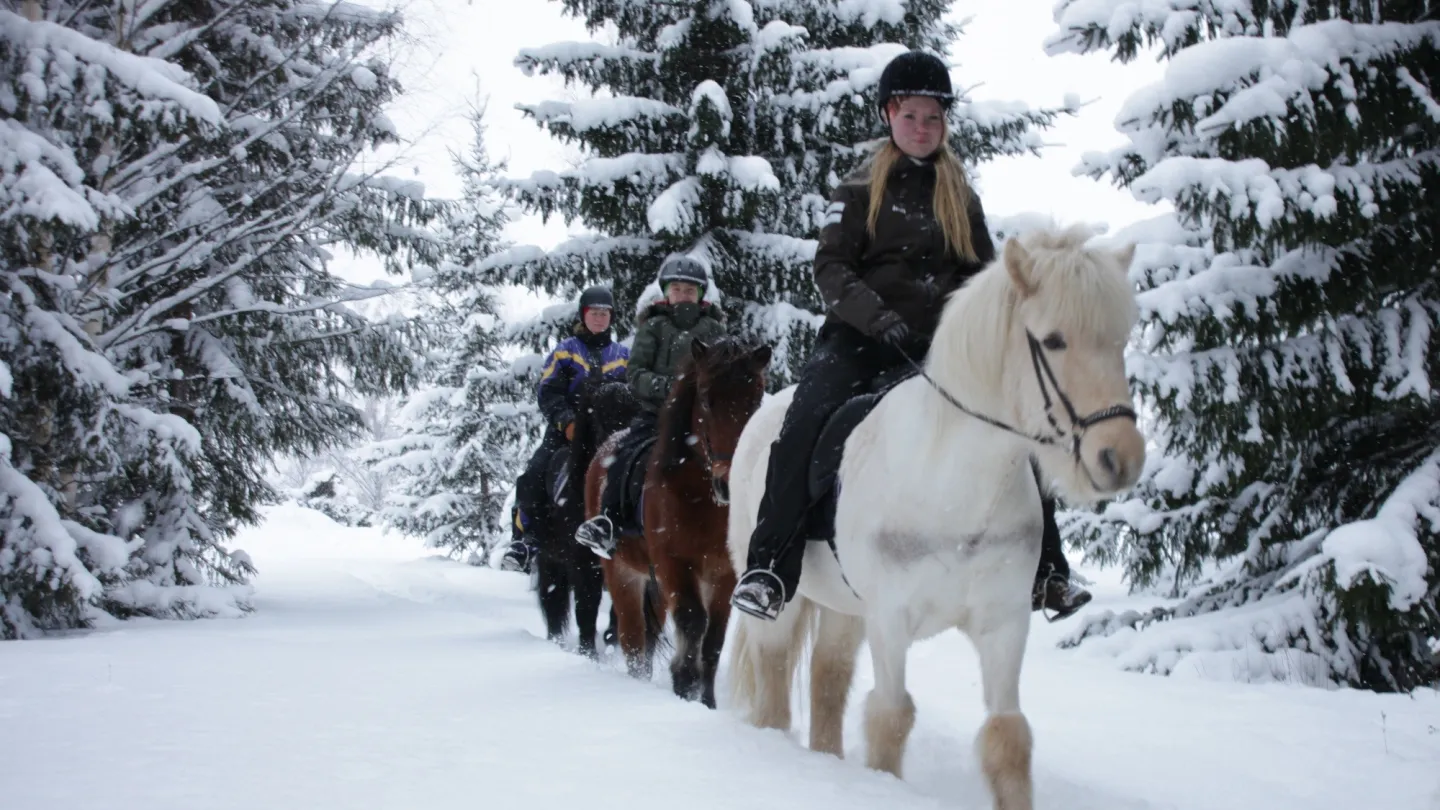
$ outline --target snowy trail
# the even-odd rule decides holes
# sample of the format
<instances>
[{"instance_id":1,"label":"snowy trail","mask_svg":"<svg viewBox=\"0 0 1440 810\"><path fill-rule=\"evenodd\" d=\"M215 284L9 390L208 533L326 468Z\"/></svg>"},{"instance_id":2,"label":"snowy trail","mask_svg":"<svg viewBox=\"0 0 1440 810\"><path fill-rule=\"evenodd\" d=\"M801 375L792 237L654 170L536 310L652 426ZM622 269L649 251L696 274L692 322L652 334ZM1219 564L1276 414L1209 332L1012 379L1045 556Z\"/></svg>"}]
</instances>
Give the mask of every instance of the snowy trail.
<instances>
[{"instance_id":1,"label":"snowy trail","mask_svg":"<svg viewBox=\"0 0 1440 810\"><path fill-rule=\"evenodd\" d=\"M632 682L613 662L589 663L544 641L539 614L524 577L437 559L378 532L338 528L313 512L285 506L240 541L261 567L255 616L234 621L124 623L77 637L0 645L0 807L10 810L253 808L503 808L536 806L673 810L751 805L834 810L990 807L970 744L982 718L977 671L967 641L953 633L918 646L911 655L911 688L919 709L902 781L864 770L858 706L871 677L863 655L847 721L847 761L806 752L803 709L791 734L749 729L723 707L715 713L672 697L663 670L649 685ZM1023 685L1023 701L1036 733L1037 808L1132 810L1211 808L1440 810L1440 700L1433 692L1406 697L1135 675L1052 646L1067 628L1036 622ZM1125 603L1117 588L1102 589L1097 608Z\"/></svg>"}]
</instances>

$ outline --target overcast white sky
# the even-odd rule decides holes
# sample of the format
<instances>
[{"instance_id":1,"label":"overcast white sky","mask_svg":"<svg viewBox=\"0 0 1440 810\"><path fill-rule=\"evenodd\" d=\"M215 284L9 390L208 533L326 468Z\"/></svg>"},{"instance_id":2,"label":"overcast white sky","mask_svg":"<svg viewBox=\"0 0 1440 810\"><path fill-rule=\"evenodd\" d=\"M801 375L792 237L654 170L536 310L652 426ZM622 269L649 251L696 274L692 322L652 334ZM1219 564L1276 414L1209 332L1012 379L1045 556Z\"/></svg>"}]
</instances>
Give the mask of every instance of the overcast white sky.
<instances>
[{"instance_id":1,"label":"overcast white sky","mask_svg":"<svg viewBox=\"0 0 1440 810\"><path fill-rule=\"evenodd\" d=\"M1019 157L986 164L977 179L987 211L999 216L1036 211L1065 221L1107 222L1112 229L1160 212L1110 185L1070 174L1084 151L1109 148L1124 142L1114 128L1115 114L1132 91L1159 78L1161 68L1145 57L1129 65L1112 64L1106 55L1046 57L1041 42L1055 27L1050 13L1055 0L1003 0L964 0L955 0L952 13L956 19L973 18L949 54L958 63L951 75L975 99L1021 100L1034 105L1057 104L1071 90L1092 103L1048 133L1052 145L1039 157ZM465 148L470 134L463 116L469 102L478 96L488 101L488 146L493 157L509 161L508 173L523 176L540 169L566 167L566 151L513 108L516 103L576 97L583 89L565 89L556 79L525 77L512 63L520 48L589 38L581 22L562 16L560 3L553 0L403 0L411 36L400 68L407 95L391 114L408 143L400 173L423 181L431 194L447 196L459 193L447 150ZM566 237L565 225L555 221L543 226L537 217L527 217L511 226L506 236L518 243L549 247ZM351 264L341 271L358 281L379 276L367 263ZM506 300L506 310L532 309L522 298Z\"/></svg>"}]
</instances>

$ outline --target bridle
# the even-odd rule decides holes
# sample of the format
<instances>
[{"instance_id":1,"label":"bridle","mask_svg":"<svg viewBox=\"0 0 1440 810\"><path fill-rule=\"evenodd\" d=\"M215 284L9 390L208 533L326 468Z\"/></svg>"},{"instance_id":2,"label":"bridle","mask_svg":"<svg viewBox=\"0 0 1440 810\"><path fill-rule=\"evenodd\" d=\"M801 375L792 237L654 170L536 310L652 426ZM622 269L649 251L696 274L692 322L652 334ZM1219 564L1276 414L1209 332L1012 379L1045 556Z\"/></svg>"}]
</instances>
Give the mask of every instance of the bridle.
<instances>
[{"instance_id":1,"label":"bridle","mask_svg":"<svg viewBox=\"0 0 1440 810\"><path fill-rule=\"evenodd\" d=\"M1070 453L1077 463L1081 462L1080 451L1086 431L1095 425L1112 419L1123 418L1138 421L1137 413L1130 407L1122 404L1111 405L1084 416L1079 415L1070 399L1061 388L1055 374L1044 354L1041 344L1027 327L1026 335L1037 382L1043 398L1045 413L1054 435L1036 435L1021 430L967 407L935 381L920 364L902 349L900 353L923 379L927 381L941 397L962 412L997 428L1044 446L1061 446L1068 437L1070 444ZM1070 430L1062 428L1054 412L1056 400L1063 406L1070 425ZM1090 475L1082 462L1081 467Z\"/></svg>"},{"instance_id":2,"label":"bridle","mask_svg":"<svg viewBox=\"0 0 1440 810\"><path fill-rule=\"evenodd\" d=\"M714 451L710 436L710 431L707 426L701 437L703 444L703 451L708 462L707 469L711 470L710 474L713 478L713 467L717 462L728 463L733 460L733 452L721 454ZM707 398L700 397L698 390L696 398L700 408L702 421L707 421L713 424L714 418Z\"/></svg>"}]
</instances>

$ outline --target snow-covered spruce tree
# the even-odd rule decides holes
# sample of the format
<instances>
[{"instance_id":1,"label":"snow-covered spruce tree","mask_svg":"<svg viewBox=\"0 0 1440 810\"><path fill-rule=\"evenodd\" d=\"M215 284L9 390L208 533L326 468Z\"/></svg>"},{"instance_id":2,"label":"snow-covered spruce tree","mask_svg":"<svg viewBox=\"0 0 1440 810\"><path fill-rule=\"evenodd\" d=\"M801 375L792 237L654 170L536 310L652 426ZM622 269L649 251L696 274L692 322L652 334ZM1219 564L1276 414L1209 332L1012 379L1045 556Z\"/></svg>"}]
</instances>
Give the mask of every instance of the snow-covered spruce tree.
<instances>
[{"instance_id":1,"label":"snow-covered spruce tree","mask_svg":"<svg viewBox=\"0 0 1440 810\"><path fill-rule=\"evenodd\" d=\"M484 108L476 107L470 115L474 136L468 154L452 156L462 183L462 198L446 220L442 233L448 246L447 258L419 284L423 318L436 332L424 386L407 401L400 415L403 434L370 448L371 467L393 479L382 520L388 526L426 539L427 543L454 556L472 555L483 560L498 538L508 532L509 517L504 504L541 428L533 396L533 381L501 358L501 328L492 287L483 282L477 264L502 246L501 232L507 221L503 198L497 189L499 165L490 159L485 145Z\"/></svg>"},{"instance_id":2,"label":"snow-covered spruce tree","mask_svg":"<svg viewBox=\"0 0 1440 810\"><path fill-rule=\"evenodd\" d=\"M1427 2L1160 2L1143 7L1118 1L1059 4L1051 52L1111 50L1119 59L1131 59L1143 43L1159 44L1169 62L1164 80L1130 98L1118 119L1129 145L1085 160L1084 172L1110 177L1142 199L1173 201L1180 217L1141 252L1133 270L1143 287L1144 329L1131 364L1132 380L1157 419L1159 446L1138 489L1096 518L1072 517L1092 547L1124 562L1134 586L1147 586L1164 576L1186 599L1135 639L1146 651L1128 656L1135 666L1169 672L1185 650L1261 650L1312 668L1311 676L1376 690L1408 690L1437 678L1429 646L1440 634L1440 410L1435 387L1440 307L1440 22ZM1138 621L1132 614L1083 628L1071 641Z\"/></svg>"},{"instance_id":3,"label":"snow-covered spruce tree","mask_svg":"<svg viewBox=\"0 0 1440 810\"><path fill-rule=\"evenodd\" d=\"M97 269L107 260L111 233L135 220L134 211L92 171L94 157L75 145L123 145L142 155L215 130L223 121L217 104L192 89L183 71L165 62L128 53L80 32L45 21L40 3L27 2L19 15L0 8L0 271L0 527L0 638L29 637L45 631L82 626L93 619L96 605L121 593L152 602L156 596L130 580L131 557L138 545L128 530L146 523L134 509L109 510L90 496L96 482L123 482L135 475L171 505L190 486L201 439L185 421L143 403L163 381L146 369L124 374L95 345L99 320L83 315ZM195 514L181 504L167 514L180 532ZM244 558L230 561L234 569L246 566Z\"/></svg>"},{"instance_id":4,"label":"snow-covered spruce tree","mask_svg":"<svg viewBox=\"0 0 1440 810\"><path fill-rule=\"evenodd\" d=\"M517 283L566 296L597 280L613 283L621 311L631 311L668 252L688 252L706 262L739 333L777 345L771 385L788 385L809 351L822 306L811 273L816 237L831 192L862 160L864 144L881 134L874 110L874 84L888 59L914 46L943 52L957 32L941 19L950 3L924 0L837 4L826 0L698 0L658 4L641 0L566 0L566 11L584 19L592 33L603 29L615 43L569 42L523 51L517 62L527 74L553 74L591 90L593 98L572 103L544 102L521 108L554 136L580 148L584 161L572 171L543 172L509 183L512 192L532 210L581 223L595 233L568 241L548 252L525 246L495 256L487 266ZM1038 149L1038 130L1049 125L1058 112L1010 104L961 103L955 109L956 146L971 162ZM616 326L623 337L634 325L621 318Z\"/></svg>"},{"instance_id":5,"label":"snow-covered spruce tree","mask_svg":"<svg viewBox=\"0 0 1440 810\"><path fill-rule=\"evenodd\" d=\"M228 0L194 20L182 6L162 7L143 36L130 32L130 41L168 51L228 113L223 137L200 143L127 177L155 213L111 274L118 300L101 340L110 352L127 356L131 365L157 363L173 381L161 402L193 423L204 437L204 488L195 494L216 534L257 519L256 506L278 498L261 472L277 453L312 453L353 443L365 428L358 402L404 391L415 375L402 320L373 321L345 304L383 294L384 290L352 288L328 269L330 246L379 257L392 273L411 263L433 261L438 243L422 229L442 207L425 200L420 186L358 171L358 160L370 150L397 140L384 108L399 92L382 51L400 32L399 17L344 3ZM163 568L173 551L162 542L143 556Z\"/></svg>"},{"instance_id":6,"label":"snow-covered spruce tree","mask_svg":"<svg viewBox=\"0 0 1440 810\"><path fill-rule=\"evenodd\" d=\"M199 615L225 608L204 594L207 583L241 583L252 570L247 559L220 546L240 523L257 520L256 506L276 497L262 470L276 452L310 452L347 442L362 424L352 399L400 390L413 378L411 353L394 323L373 324L344 303L385 291L350 289L326 269L331 245L376 253L393 269L435 250L422 225L436 212L415 187L353 172L359 155L396 137L381 108L399 91L377 50L398 32L399 18L353 6L274 0L147 4L53 1L27 4L38 20L18 29L3 101L23 111L78 171L70 182L107 206L100 219L73 233L32 234L29 239L53 255L46 283L62 293L35 295L36 305L68 324L83 325L86 346L131 381L129 413L157 415L140 423L148 440L116 444L116 457L99 464L93 447L115 408L53 410L81 422L62 462L22 470L36 485L67 491L62 515L91 531L112 534L133 545L116 581L86 597L112 614ZM152 95L159 75L208 104L211 125L203 128L156 103L117 104L110 86L128 83ZM15 397L17 410L44 414L54 398L38 391ZM92 66L100 53L132 54L141 61ZM75 625L83 610L64 620L34 626ZM79 63L60 50L73 45Z\"/></svg>"}]
</instances>

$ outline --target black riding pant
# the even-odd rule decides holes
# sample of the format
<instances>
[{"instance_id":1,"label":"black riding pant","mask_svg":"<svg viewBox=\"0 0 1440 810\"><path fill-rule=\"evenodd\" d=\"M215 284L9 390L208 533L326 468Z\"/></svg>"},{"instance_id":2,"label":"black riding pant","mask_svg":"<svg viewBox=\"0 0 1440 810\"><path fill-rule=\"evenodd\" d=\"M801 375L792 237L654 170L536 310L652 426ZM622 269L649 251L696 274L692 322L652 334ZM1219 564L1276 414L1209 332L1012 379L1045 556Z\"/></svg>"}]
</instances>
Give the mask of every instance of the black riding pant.
<instances>
[{"instance_id":1,"label":"black riding pant","mask_svg":"<svg viewBox=\"0 0 1440 810\"><path fill-rule=\"evenodd\" d=\"M756 528L749 547L747 568L771 570L784 584L786 602L793 598L799 580L805 547L799 534L809 507L808 470L813 451L826 422L836 409L854 396L867 392L874 378L908 363L904 356L848 326L826 325L818 335L814 350L802 372L778 436L771 446L764 493L760 504ZM909 351L918 362L923 355L923 345Z\"/></svg>"},{"instance_id":2,"label":"black riding pant","mask_svg":"<svg viewBox=\"0 0 1440 810\"><path fill-rule=\"evenodd\" d=\"M629 432L618 442L614 455L615 459L607 470L606 485L602 494L601 513L608 517L618 530L639 529L637 516L626 514L624 501L627 481L642 445L658 434L658 413L643 409L638 412L629 425Z\"/></svg>"},{"instance_id":3,"label":"black riding pant","mask_svg":"<svg viewBox=\"0 0 1440 810\"><path fill-rule=\"evenodd\" d=\"M533 532L548 512L549 497L546 491L545 478L548 465L555 452L566 443L564 435L558 431L551 429L545 434L540 445L532 455L523 473L519 476L516 486L516 502L528 527Z\"/></svg>"},{"instance_id":4,"label":"black riding pant","mask_svg":"<svg viewBox=\"0 0 1440 810\"><path fill-rule=\"evenodd\" d=\"M1037 583L1045 580L1052 576L1056 576L1066 580L1070 578L1070 567L1064 553L1061 535L1055 518L1056 504L1054 497L1049 495L1042 489L1042 507L1044 522L1044 531L1042 537L1041 554L1036 576Z\"/></svg>"}]
</instances>

